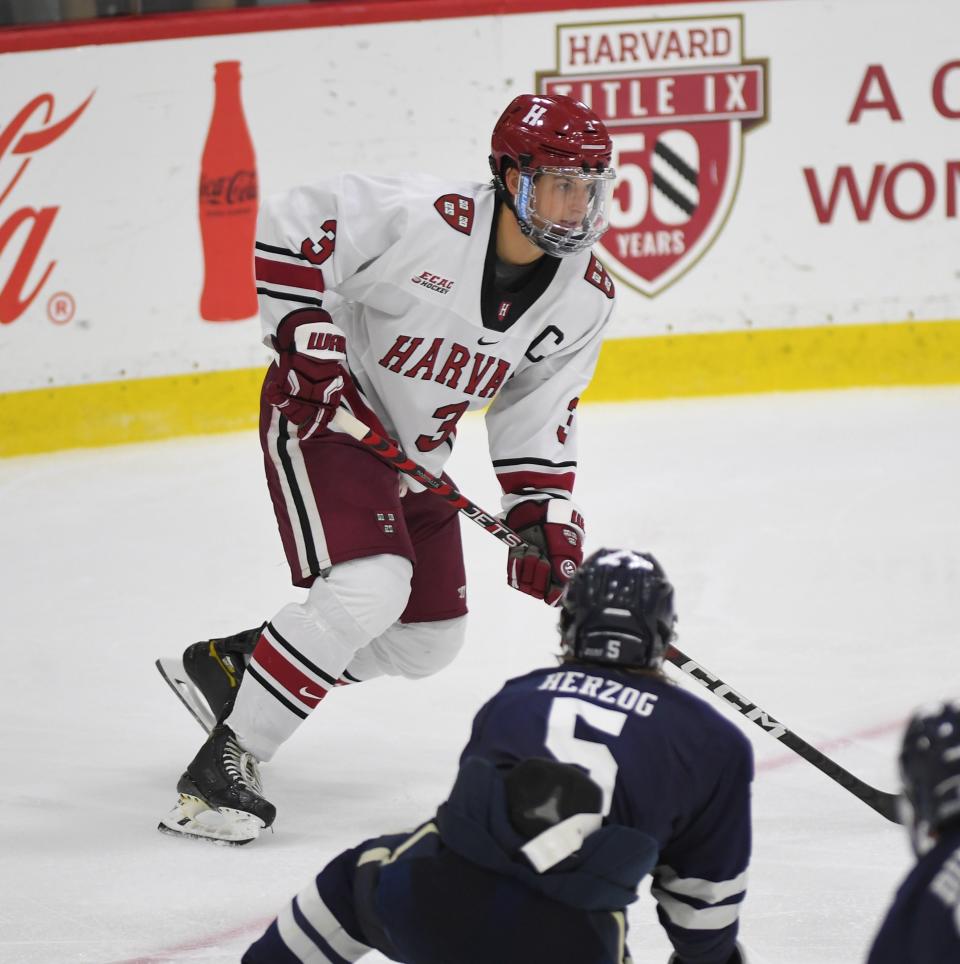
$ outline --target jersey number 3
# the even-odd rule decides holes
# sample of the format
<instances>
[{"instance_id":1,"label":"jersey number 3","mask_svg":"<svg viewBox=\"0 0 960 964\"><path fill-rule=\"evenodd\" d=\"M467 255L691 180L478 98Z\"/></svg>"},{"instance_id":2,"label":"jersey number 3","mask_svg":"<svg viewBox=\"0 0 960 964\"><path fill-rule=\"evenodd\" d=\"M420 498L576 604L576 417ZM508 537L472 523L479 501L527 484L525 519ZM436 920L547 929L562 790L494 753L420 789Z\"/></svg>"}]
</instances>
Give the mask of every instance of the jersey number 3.
<instances>
[{"instance_id":1,"label":"jersey number 3","mask_svg":"<svg viewBox=\"0 0 960 964\"><path fill-rule=\"evenodd\" d=\"M437 434L432 436L425 434L420 435L416 440L416 446L420 452L429 452L434 450L453 436L456 432L457 423L469 406L469 401L460 403L438 407L432 416L441 420Z\"/></svg>"},{"instance_id":2,"label":"jersey number 3","mask_svg":"<svg viewBox=\"0 0 960 964\"><path fill-rule=\"evenodd\" d=\"M603 743L584 739L575 735L577 720L581 719L592 728L615 737L619 737L627 718L627 714L572 697L557 697L552 702L548 718L545 745L558 761L578 765L586 770L593 781L599 785L603 794L603 815L609 814L618 770L618 765L608 746Z\"/></svg>"}]
</instances>

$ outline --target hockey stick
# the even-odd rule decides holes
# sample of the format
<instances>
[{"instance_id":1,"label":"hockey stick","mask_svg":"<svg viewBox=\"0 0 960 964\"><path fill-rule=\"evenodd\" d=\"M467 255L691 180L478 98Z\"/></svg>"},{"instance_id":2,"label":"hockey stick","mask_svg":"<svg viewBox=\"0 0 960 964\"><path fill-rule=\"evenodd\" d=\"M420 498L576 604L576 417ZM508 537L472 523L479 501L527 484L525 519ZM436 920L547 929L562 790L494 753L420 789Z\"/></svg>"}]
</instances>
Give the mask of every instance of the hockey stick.
<instances>
[{"instance_id":1,"label":"hockey stick","mask_svg":"<svg viewBox=\"0 0 960 964\"><path fill-rule=\"evenodd\" d=\"M899 824L897 796L870 786L830 759L734 690L724 682L671 645L665 653L665 659L729 704L748 719L824 773L888 820ZM446 499L463 514L508 545L514 547L524 546L524 542L518 534L462 495L456 488L433 475L406 456L396 443L381 436L344 409L339 409L331 422L331 427L346 433L369 448L381 459Z\"/></svg>"},{"instance_id":2,"label":"hockey stick","mask_svg":"<svg viewBox=\"0 0 960 964\"><path fill-rule=\"evenodd\" d=\"M705 668L672 645L665 652L665 659L724 701L771 736L778 740L821 771L885 818L895 823L900 823L898 808L898 795L883 791L865 783L801 738Z\"/></svg>"},{"instance_id":3,"label":"hockey stick","mask_svg":"<svg viewBox=\"0 0 960 964\"><path fill-rule=\"evenodd\" d=\"M417 481L452 504L462 514L509 546L519 547L525 544L518 534L464 496L452 485L433 475L408 457L396 443L379 435L342 407L336 413L330 423L331 427L349 435L366 446L383 461Z\"/></svg>"}]
</instances>

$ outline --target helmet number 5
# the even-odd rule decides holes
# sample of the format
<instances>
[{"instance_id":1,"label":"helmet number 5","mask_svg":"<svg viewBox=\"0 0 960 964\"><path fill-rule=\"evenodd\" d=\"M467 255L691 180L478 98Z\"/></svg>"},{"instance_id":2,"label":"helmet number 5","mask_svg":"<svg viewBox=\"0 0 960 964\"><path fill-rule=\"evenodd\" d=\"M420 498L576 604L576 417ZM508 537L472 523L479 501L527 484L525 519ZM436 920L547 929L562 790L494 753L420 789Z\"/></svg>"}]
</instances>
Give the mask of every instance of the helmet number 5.
<instances>
[{"instance_id":1,"label":"helmet number 5","mask_svg":"<svg viewBox=\"0 0 960 964\"><path fill-rule=\"evenodd\" d=\"M609 814L618 770L618 765L608 746L601 742L584 739L575 735L576 725L578 718L593 728L614 737L619 737L627 718L627 714L598 706L592 703L573 697L557 697L552 702L548 718L545 746L558 761L577 765L585 769L593 781L599 785L603 794L603 815Z\"/></svg>"}]
</instances>

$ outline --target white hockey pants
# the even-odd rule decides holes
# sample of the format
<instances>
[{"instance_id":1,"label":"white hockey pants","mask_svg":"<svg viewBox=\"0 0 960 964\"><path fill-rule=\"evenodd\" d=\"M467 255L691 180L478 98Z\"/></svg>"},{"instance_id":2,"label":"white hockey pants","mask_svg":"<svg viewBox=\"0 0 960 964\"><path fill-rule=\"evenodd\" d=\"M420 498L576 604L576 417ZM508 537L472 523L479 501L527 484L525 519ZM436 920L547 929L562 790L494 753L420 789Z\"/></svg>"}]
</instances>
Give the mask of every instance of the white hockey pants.
<instances>
[{"instance_id":1,"label":"white hockey pants","mask_svg":"<svg viewBox=\"0 0 960 964\"><path fill-rule=\"evenodd\" d=\"M426 623L399 623L409 596L412 564L403 557L383 554L335 564L326 578L316 580L303 603L288 604L271 620L243 678L233 709L225 722L235 731L241 744L261 761L270 760L280 745L287 740L332 685L341 680L364 681L380 675L402 676L413 679L429 676L451 663L464 643L466 617Z\"/></svg>"}]
</instances>

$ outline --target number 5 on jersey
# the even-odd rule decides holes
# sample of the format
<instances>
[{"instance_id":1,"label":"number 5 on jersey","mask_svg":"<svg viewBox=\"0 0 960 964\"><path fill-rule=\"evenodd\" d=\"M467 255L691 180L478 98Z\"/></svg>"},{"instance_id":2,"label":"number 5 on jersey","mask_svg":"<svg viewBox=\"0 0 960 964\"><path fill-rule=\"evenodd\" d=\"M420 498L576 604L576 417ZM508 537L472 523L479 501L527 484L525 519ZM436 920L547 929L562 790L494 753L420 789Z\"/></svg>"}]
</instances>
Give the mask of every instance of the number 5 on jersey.
<instances>
[{"instance_id":1,"label":"number 5 on jersey","mask_svg":"<svg viewBox=\"0 0 960 964\"><path fill-rule=\"evenodd\" d=\"M581 719L590 726L613 737L619 737L627 718L626 713L604 708L574 697L557 697L552 702L548 718L545 745L558 761L575 764L584 768L603 793L603 814L607 815L611 809L618 768L616 760L606 744L596 741L586 740L575 735L577 719Z\"/></svg>"}]
</instances>

